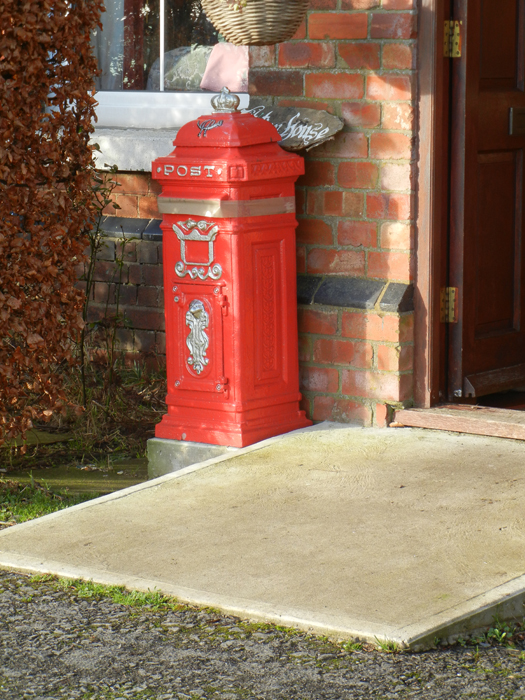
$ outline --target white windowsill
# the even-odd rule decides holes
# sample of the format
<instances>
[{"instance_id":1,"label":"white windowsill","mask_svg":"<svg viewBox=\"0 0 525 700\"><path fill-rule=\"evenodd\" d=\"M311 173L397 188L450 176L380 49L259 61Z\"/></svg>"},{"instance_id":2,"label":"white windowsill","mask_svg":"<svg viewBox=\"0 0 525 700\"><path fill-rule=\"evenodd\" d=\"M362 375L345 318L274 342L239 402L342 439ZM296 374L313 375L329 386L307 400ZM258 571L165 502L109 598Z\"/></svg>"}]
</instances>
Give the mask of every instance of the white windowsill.
<instances>
[{"instance_id":1,"label":"white windowsill","mask_svg":"<svg viewBox=\"0 0 525 700\"><path fill-rule=\"evenodd\" d=\"M135 91L124 91L120 92L99 92L95 95L99 104L96 109L98 119L95 131L89 142L99 144L101 152L95 152L95 161L98 169L106 170L115 163L120 171L151 171L151 162L158 157L168 155L173 149L173 141L179 128L186 123L212 112L211 101L216 93L186 93ZM249 106L249 94L239 94L241 110Z\"/></svg>"},{"instance_id":2,"label":"white windowsill","mask_svg":"<svg viewBox=\"0 0 525 700\"><path fill-rule=\"evenodd\" d=\"M120 171L142 171L151 172L151 162L158 157L168 155L173 149L173 141L179 128L170 129L130 129L96 128L89 142L98 144L101 152L95 152L94 157L97 169L102 170L108 170L108 166L117 165Z\"/></svg>"}]
</instances>

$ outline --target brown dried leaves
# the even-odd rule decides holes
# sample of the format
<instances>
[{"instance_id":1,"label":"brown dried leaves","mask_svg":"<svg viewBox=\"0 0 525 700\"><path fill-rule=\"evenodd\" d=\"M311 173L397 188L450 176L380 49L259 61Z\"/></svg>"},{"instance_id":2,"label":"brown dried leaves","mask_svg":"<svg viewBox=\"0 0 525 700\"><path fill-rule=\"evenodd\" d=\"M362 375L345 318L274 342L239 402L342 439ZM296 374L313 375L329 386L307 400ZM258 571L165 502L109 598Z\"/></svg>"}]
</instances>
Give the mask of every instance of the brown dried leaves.
<instances>
[{"instance_id":1,"label":"brown dried leaves","mask_svg":"<svg viewBox=\"0 0 525 700\"><path fill-rule=\"evenodd\" d=\"M91 30L100 22L102 0L77 0L73 13L68 0L2 0L0 11L0 225L0 442L26 431L34 420L45 420L64 407L61 366L72 363L72 343L79 338L84 294L75 287L77 265L83 258L87 242L86 230L95 213L95 199L90 187L94 166L89 141L94 115L93 80L97 70L90 43Z\"/></svg>"}]
</instances>

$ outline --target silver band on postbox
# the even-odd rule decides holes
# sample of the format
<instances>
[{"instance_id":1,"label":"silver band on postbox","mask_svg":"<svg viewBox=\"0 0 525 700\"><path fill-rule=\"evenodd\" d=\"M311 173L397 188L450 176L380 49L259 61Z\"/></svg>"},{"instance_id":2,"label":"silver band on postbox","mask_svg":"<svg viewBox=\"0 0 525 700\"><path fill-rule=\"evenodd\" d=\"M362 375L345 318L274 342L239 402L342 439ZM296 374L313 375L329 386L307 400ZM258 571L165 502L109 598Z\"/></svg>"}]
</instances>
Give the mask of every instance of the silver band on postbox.
<instances>
[{"instance_id":1,"label":"silver band on postbox","mask_svg":"<svg viewBox=\"0 0 525 700\"><path fill-rule=\"evenodd\" d=\"M295 213L295 197L280 197L252 200L226 200L212 199L208 200L194 199L180 199L158 196L158 208L160 213L218 218L234 218L275 215Z\"/></svg>"}]
</instances>

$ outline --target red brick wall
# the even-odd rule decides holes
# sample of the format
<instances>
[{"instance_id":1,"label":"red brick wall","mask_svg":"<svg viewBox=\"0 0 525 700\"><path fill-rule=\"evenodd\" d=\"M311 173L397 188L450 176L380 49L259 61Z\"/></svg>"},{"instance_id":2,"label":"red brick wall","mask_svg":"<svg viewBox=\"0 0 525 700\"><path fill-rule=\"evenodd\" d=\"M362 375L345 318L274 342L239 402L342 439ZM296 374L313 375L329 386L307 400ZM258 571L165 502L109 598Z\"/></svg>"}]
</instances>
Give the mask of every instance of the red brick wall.
<instances>
[{"instance_id":1,"label":"red brick wall","mask_svg":"<svg viewBox=\"0 0 525 700\"><path fill-rule=\"evenodd\" d=\"M117 331L119 349L126 352L164 356L166 344L165 337L162 254L162 242L107 238L99 254L94 276L94 281L90 303L89 321L97 321L116 313L116 285L120 281L118 312L125 316L125 326ZM121 265L116 265L116 260L121 260Z\"/></svg>"},{"instance_id":2,"label":"red brick wall","mask_svg":"<svg viewBox=\"0 0 525 700\"><path fill-rule=\"evenodd\" d=\"M306 175L298 182L298 271L305 273L350 275L407 282L413 278L412 237L412 220L414 216L413 178L414 145L412 132L415 92L415 30L417 17L412 0L334 0L311 0L307 19L292 41L273 47L251 48L251 94L267 98L270 94L277 105L301 105L328 111L344 119L346 129L333 140L306 154Z\"/></svg>"},{"instance_id":3,"label":"red brick wall","mask_svg":"<svg viewBox=\"0 0 525 700\"><path fill-rule=\"evenodd\" d=\"M119 207L118 211L111 205L105 208L104 213L108 215L114 215L132 218L161 218L157 205L157 195L161 192L157 182L151 179L151 174L142 172L132 173L121 172L115 177L119 184L112 193L111 198Z\"/></svg>"},{"instance_id":4,"label":"red brick wall","mask_svg":"<svg viewBox=\"0 0 525 700\"><path fill-rule=\"evenodd\" d=\"M292 40L274 47L251 48L250 90L253 95L280 106L305 106L328 111L344 119L345 129L335 139L306 154L306 175L298 182L297 272L305 274L348 276L409 283L414 278L414 121L417 13L415 0L311 0L307 18ZM401 315L313 306L299 308L302 387L307 411L314 419L355 420L383 425L386 413L385 404L411 401L412 392L412 313Z\"/></svg>"},{"instance_id":5,"label":"red brick wall","mask_svg":"<svg viewBox=\"0 0 525 700\"><path fill-rule=\"evenodd\" d=\"M89 307L89 321L94 322L115 315L116 311L125 318L125 327L117 331L119 349L127 353L139 353L158 357L162 362L166 345L165 335L162 254L162 242L114 237L110 235L104 239L104 243L98 255ZM107 215L132 219L161 219L156 203L160 189L149 173L135 172L119 172L116 177L118 185L111 194L111 199L119 208L108 205L103 213ZM119 305L117 310L116 301L117 284L120 280Z\"/></svg>"},{"instance_id":6,"label":"red brick wall","mask_svg":"<svg viewBox=\"0 0 525 700\"><path fill-rule=\"evenodd\" d=\"M306 173L297 186L297 272L306 275L351 277L408 283L414 278L414 122L417 14L415 0L311 0L308 15L293 40L274 47L251 48L250 93L268 103L285 106L305 106L328 111L344 119L345 129L335 139L306 154ZM314 304L299 307L301 381L304 408L313 419L385 425L389 405L409 403L412 395L413 313L384 313L379 309L380 298L374 309L363 310ZM156 244L140 241L129 254L136 257L126 262L127 312L136 330L121 333L127 349L160 349L164 347L160 272L152 283L153 266L161 263L143 259L147 248ZM122 173L115 199L121 208L116 215L143 218L158 218L155 201L156 187L147 174ZM101 299L107 291L102 273L94 293Z\"/></svg>"},{"instance_id":7,"label":"red brick wall","mask_svg":"<svg viewBox=\"0 0 525 700\"><path fill-rule=\"evenodd\" d=\"M299 307L299 346L301 365L301 389L303 393L303 406L314 420L333 420L337 422L360 422L366 425L385 425L389 405L403 404L412 398L413 329L413 314L379 314L375 311L364 311L326 307Z\"/></svg>"}]
</instances>

